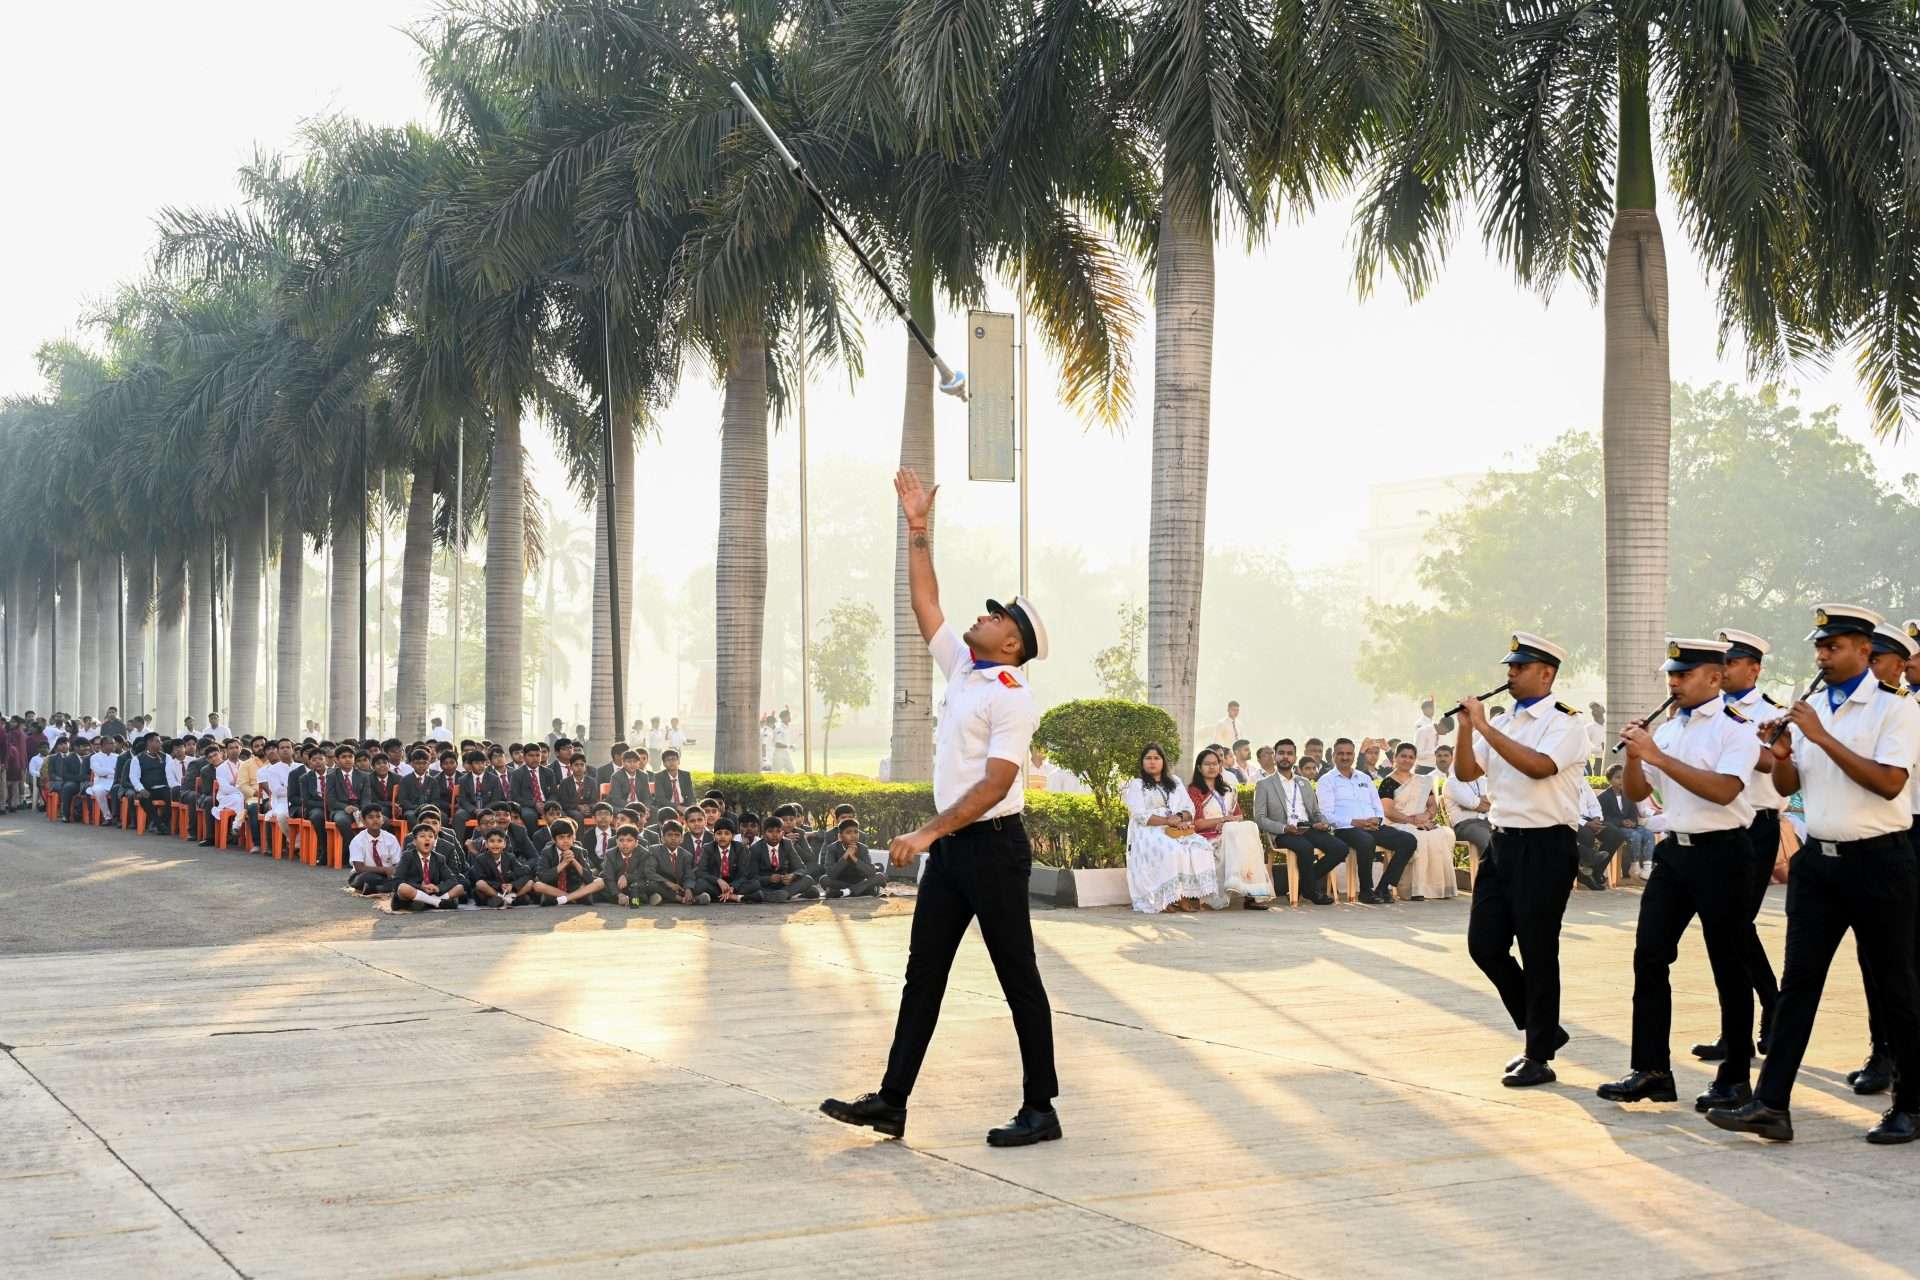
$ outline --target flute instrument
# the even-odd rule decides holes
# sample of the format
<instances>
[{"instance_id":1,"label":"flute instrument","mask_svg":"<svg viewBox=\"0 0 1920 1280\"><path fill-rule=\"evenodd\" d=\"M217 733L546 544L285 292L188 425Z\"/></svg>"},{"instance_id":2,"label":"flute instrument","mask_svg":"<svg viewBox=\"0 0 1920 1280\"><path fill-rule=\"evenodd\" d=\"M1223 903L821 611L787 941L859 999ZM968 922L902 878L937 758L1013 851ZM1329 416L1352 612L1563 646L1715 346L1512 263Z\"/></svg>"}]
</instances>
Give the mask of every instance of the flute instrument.
<instances>
[{"instance_id":1,"label":"flute instrument","mask_svg":"<svg viewBox=\"0 0 1920 1280\"><path fill-rule=\"evenodd\" d=\"M1510 688L1510 682L1503 682L1502 684L1478 696L1480 701L1506 691ZM1458 715L1464 709L1464 701L1442 714L1442 719Z\"/></svg>"},{"instance_id":2,"label":"flute instrument","mask_svg":"<svg viewBox=\"0 0 1920 1280\"><path fill-rule=\"evenodd\" d=\"M1671 695L1653 712L1640 721L1630 722L1630 724L1638 724L1642 727L1650 728L1653 721L1667 711L1677 700L1677 695ZM1626 744L1624 737L1614 745L1613 750L1617 751L1623 748Z\"/></svg>"},{"instance_id":3,"label":"flute instrument","mask_svg":"<svg viewBox=\"0 0 1920 1280\"><path fill-rule=\"evenodd\" d=\"M1789 726L1790 722L1788 717L1784 715L1771 726L1765 741L1770 746L1776 743ZM1797 702L1804 701L1823 685L1823 675L1817 672L1810 681L1805 691L1793 701ZM1793 704L1789 703L1789 711Z\"/></svg>"}]
</instances>

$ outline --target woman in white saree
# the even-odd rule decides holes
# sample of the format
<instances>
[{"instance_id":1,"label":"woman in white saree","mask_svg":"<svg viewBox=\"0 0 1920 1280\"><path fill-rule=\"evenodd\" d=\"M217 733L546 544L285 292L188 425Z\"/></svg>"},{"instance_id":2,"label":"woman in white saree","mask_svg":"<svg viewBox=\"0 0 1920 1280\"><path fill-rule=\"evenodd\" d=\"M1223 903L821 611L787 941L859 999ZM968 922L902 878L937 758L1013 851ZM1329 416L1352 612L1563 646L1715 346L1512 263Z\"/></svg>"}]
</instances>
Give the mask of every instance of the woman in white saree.
<instances>
[{"instance_id":1,"label":"woman in white saree","mask_svg":"<svg viewBox=\"0 0 1920 1280\"><path fill-rule=\"evenodd\" d=\"M1150 743L1142 752L1137 775L1126 784L1122 797L1129 814L1127 833L1127 878L1133 909L1147 913L1197 910L1201 902L1218 895L1218 882L1210 843L1194 831L1192 806L1187 787L1172 774L1161 747Z\"/></svg>"}]
</instances>

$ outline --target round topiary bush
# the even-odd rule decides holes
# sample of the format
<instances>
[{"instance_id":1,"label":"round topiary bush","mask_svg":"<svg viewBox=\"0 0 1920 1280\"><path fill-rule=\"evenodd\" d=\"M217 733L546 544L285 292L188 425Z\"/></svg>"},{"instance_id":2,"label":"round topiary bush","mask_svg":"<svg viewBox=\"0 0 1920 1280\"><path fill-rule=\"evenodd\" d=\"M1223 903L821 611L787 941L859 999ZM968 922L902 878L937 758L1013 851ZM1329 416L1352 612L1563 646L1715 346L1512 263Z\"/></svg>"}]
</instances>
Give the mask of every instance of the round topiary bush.
<instances>
[{"instance_id":1,"label":"round topiary bush","mask_svg":"<svg viewBox=\"0 0 1920 1280\"><path fill-rule=\"evenodd\" d=\"M1084 699L1059 704L1043 714L1033 739L1060 765L1085 780L1100 817L1100 828L1114 843L1102 853L1112 855L1124 850L1125 813L1119 797L1127 779L1134 774L1142 748L1155 741L1165 750L1170 769L1181 758L1176 726L1168 713L1152 705L1116 699ZM1079 865L1097 865L1075 857Z\"/></svg>"}]
</instances>

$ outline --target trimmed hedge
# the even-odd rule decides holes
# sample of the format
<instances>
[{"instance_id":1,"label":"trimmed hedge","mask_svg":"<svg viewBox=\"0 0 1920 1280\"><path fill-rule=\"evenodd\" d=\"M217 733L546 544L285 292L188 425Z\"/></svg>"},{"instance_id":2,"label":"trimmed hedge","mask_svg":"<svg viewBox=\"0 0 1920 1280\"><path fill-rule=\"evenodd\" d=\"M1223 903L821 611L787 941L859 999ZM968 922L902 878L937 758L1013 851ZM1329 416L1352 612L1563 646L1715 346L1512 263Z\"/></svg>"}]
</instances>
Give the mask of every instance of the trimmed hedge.
<instances>
[{"instance_id":1,"label":"trimmed hedge","mask_svg":"<svg viewBox=\"0 0 1920 1280\"><path fill-rule=\"evenodd\" d=\"M731 775L695 774L696 790L717 789L726 795L733 810L763 813L783 802L800 803L817 826L824 826L836 804L853 804L864 826L871 827L884 839L913 830L936 814L930 783L887 783L848 777L761 774ZM1108 830L1090 796L1029 791L1026 796L1025 823L1040 864L1087 868L1124 866L1124 830Z\"/></svg>"}]
</instances>

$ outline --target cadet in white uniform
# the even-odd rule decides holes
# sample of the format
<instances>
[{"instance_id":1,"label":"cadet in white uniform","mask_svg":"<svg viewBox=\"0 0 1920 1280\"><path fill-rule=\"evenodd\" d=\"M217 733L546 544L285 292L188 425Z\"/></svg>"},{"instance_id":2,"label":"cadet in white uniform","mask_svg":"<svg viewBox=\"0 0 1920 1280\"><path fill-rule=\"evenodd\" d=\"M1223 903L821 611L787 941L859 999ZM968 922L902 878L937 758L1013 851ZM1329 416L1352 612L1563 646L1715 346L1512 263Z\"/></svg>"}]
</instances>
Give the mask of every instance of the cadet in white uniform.
<instances>
[{"instance_id":1,"label":"cadet in white uniform","mask_svg":"<svg viewBox=\"0 0 1920 1280\"><path fill-rule=\"evenodd\" d=\"M1600 1098L1618 1102L1677 1100L1669 1048L1672 1008L1669 972L1688 922L1698 914L1721 1009L1721 1042L1727 1050L1713 1086L1695 1101L1699 1111L1751 1101L1753 998L1744 956L1748 867L1752 859L1748 830L1753 815L1744 794L1762 747L1751 724L1722 699L1728 641L1669 638L1665 668L1677 713L1650 733L1644 725L1629 725L1623 736L1627 751L1623 784L1628 798L1637 804L1659 789L1666 803L1667 833L1657 846L1638 914L1634 958L1633 1029L1629 1075L1598 1088Z\"/></svg>"},{"instance_id":2,"label":"cadet in white uniform","mask_svg":"<svg viewBox=\"0 0 1920 1280\"><path fill-rule=\"evenodd\" d=\"M849 1102L829 1097L820 1110L836 1120L903 1137L907 1102L934 1031L953 958L970 924L976 919L1014 1021L1023 1066L1023 1106L1009 1123L987 1134L992 1146L1016 1146L1057 1139L1062 1133L1053 1101L1057 1091L1048 999L1035 962L1027 898L1032 850L1021 820L1025 799L1022 777L1038 715L1020 668L1047 655L1046 631L1031 601L1016 595L1007 606L993 601L962 637L941 614L927 528L935 491L925 491L911 469L901 468L894 481L908 529L910 598L919 627L948 683L939 713L933 782L937 815L912 833L893 838L889 856L898 867L931 850L918 890L904 989L883 1087Z\"/></svg>"},{"instance_id":3,"label":"cadet in white uniform","mask_svg":"<svg viewBox=\"0 0 1920 1280\"><path fill-rule=\"evenodd\" d=\"M1870 963L1863 954L1860 960L1869 1013L1869 1054L1863 1066L1847 1074L1847 1081L1857 1095L1872 1095L1885 1092L1892 1084L1893 1061L1886 1033L1886 1023ZM1920 648L1920 642L1909 638L1905 630L1883 623L1875 628L1870 659L1871 676L1885 686L1901 689L1903 696L1911 696L1910 691L1902 687L1902 680ZM1911 799L1920 783L1920 761L1916 761L1916 767L1910 772L1908 794Z\"/></svg>"},{"instance_id":4,"label":"cadet in white uniform","mask_svg":"<svg viewBox=\"0 0 1920 1280\"><path fill-rule=\"evenodd\" d=\"M1515 710L1494 726L1479 698L1463 698L1454 772L1464 782L1487 778L1494 838L1475 884L1468 931L1469 953L1492 982L1526 1042L1523 1054L1508 1063L1502 1084L1521 1088L1549 1083L1557 1078L1548 1063L1569 1038L1560 1024L1559 933L1578 862L1575 832L1585 778L1587 739L1579 711L1550 697L1565 650L1538 636L1516 631L1506 658Z\"/></svg>"},{"instance_id":5,"label":"cadet in white uniform","mask_svg":"<svg viewBox=\"0 0 1920 1280\"><path fill-rule=\"evenodd\" d=\"M1809 841L1791 861L1785 962L1771 1046L1751 1102L1739 1108L1715 1108L1707 1114L1715 1126L1779 1141L1791 1141L1790 1095L1809 1041L1831 959L1849 928L1879 988L1893 1060L1902 1078L1891 1107L1866 1137L1875 1144L1910 1142L1920 1134L1920 1026L1913 959L1920 876L1909 840L1912 817L1906 789L1920 745L1920 714L1908 699L1873 678L1868 668L1872 632L1883 618L1865 607L1827 604L1815 612L1816 661L1825 685L1789 709L1790 730L1772 744L1775 784L1783 794L1802 793Z\"/></svg>"},{"instance_id":6,"label":"cadet in white uniform","mask_svg":"<svg viewBox=\"0 0 1920 1280\"><path fill-rule=\"evenodd\" d=\"M1743 794L1755 814L1748 830L1752 856L1747 884L1748 921L1743 933L1743 949L1750 982L1759 1004L1758 1052L1763 1055L1769 1050L1773 1015L1779 992L1775 972L1753 922L1765 900L1779 852L1780 816L1786 802L1772 783L1772 753L1762 752ZM1730 644L1723 697L1728 705L1755 726L1765 726L1786 715L1786 708L1758 688L1758 680L1771 644L1759 635L1732 628L1720 628L1715 637ZM1721 1061L1725 1055L1723 1043L1719 1040L1693 1045L1693 1056L1705 1061Z\"/></svg>"}]
</instances>

